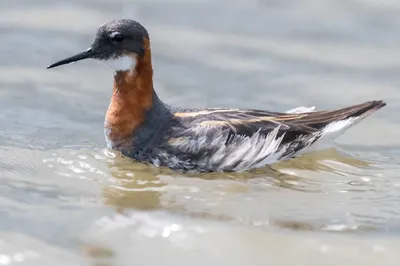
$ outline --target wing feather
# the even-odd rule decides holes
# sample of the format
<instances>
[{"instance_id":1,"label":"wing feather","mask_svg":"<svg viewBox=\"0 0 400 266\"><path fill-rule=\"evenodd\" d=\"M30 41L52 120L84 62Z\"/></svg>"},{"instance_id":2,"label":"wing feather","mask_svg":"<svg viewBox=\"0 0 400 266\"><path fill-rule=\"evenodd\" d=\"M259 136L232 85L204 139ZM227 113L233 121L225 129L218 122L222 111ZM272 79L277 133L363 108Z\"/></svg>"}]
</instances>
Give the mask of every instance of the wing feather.
<instances>
[{"instance_id":1,"label":"wing feather","mask_svg":"<svg viewBox=\"0 0 400 266\"><path fill-rule=\"evenodd\" d=\"M165 149L167 154L173 154L181 160L187 162L187 168L192 167L198 169L214 169L222 171L239 171L248 169L258 165L273 163L284 157L290 156L311 143L318 131L307 126L289 122L302 114L273 113L259 110L245 110L235 111L223 109L208 109L197 112L180 113L176 115L178 123L173 129Z\"/></svg>"},{"instance_id":2,"label":"wing feather","mask_svg":"<svg viewBox=\"0 0 400 266\"><path fill-rule=\"evenodd\" d=\"M347 126L352 124L382 107L385 103L378 101L373 101L332 111L316 111L312 108L303 107L286 112L273 112L251 109L238 109L216 108L200 110L184 110L174 113L176 125L172 127L168 135L168 140L164 146L162 154L167 154L163 161L174 162L179 162L179 168L192 169L198 171L239 171L272 163L299 155L324 135L324 131L333 123L344 122ZM174 168L171 163L167 163L169 167Z\"/></svg>"}]
</instances>

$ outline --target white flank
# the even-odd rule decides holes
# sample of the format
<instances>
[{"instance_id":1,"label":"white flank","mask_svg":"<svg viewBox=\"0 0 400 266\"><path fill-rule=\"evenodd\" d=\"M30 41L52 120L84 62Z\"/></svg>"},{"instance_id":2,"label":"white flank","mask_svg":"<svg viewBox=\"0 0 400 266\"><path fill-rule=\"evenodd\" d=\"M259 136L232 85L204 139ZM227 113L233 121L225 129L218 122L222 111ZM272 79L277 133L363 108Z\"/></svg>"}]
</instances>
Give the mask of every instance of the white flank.
<instances>
[{"instance_id":1,"label":"white flank","mask_svg":"<svg viewBox=\"0 0 400 266\"><path fill-rule=\"evenodd\" d=\"M339 133L339 134L343 132L344 130L348 128L355 123L358 118L359 117L353 117L347 119L334 122L328 124L323 130L323 136L327 135L331 135L335 133L335 135Z\"/></svg>"},{"instance_id":2,"label":"white flank","mask_svg":"<svg viewBox=\"0 0 400 266\"><path fill-rule=\"evenodd\" d=\"M115 59L111 59L104 61L106 64L114 70L117 71L126 71L130 70L136 65L136 61L133 57L127 56L122 56Z\"/></svg>"},{"instance_id":3,"label":"white flank","mask_svg":"<svg viewBox=\"0 0 400 266\"><path fill-rule=\"evenodd\" d=\"M315 111L315 107L314 106L310 107L300 106L302 107L299 107L286 111L286 113L290 113L297 114L302 113L311 112Z\"/></svg>"},{"instance_id":4,"label":"white flank","mask_svg":"<svg viewBox=\"0 0 400 266\"><path fill-rule=\"evenodd\" d=\"M329 147L333 145L333 141L337 138L341 136L345 131L355 124L360 121L359 117L354 117L334 122L331 123L325 126L321 131L321 136L319 140L306 150L309 152L324 149Z\"/></svg>"}]
</instances>

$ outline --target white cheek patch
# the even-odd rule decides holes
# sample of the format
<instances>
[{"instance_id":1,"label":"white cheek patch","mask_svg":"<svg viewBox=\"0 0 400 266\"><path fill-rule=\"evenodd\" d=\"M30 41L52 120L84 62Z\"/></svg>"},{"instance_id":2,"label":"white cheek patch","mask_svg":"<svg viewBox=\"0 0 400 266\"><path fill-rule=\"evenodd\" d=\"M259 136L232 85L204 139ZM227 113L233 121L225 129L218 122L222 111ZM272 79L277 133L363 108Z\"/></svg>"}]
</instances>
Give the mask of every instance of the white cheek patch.
<instances>
[{"instance_id":1,"label":"white cheek patch","mask_svg":"<svg viewBox=\"0 0 400 266\"><path fill-rule=\"evenodd\" d=\"M127 56L122 56L120 57L115 59L111 59L104 61L107 65L116 71L126 71L130 70L136 65L136 61L133 57Z\"/></svg>"}]
</instances>

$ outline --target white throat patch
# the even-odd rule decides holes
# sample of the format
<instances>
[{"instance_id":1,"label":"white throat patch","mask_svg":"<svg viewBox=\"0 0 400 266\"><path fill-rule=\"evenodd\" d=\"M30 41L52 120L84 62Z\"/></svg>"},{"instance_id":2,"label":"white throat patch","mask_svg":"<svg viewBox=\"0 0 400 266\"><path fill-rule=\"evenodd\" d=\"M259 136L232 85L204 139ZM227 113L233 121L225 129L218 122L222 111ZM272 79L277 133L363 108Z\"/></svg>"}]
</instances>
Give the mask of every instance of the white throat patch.
<instances>
[{"instance_id":1,"label":"white throat patch","mask_svg":"<svg viewBox=\"0 0 400 266\"><path fill-rule=\"evenodd\" d=\"M114 70L117 71L126 71L130 70L136 65L136 61L133 57L127 56L122 56L120 57L115 59L111 59L104 61L106 64Z\"/></svg>"}]
</instances>

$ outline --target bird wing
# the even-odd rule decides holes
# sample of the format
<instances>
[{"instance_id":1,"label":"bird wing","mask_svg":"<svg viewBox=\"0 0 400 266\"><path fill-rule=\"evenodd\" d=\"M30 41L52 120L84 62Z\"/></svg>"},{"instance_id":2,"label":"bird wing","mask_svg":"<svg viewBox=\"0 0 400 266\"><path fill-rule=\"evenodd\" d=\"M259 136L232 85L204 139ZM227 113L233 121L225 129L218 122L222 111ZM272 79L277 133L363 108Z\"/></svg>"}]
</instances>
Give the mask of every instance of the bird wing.
<instances>
[{"instance_id":1,"label":"bird wing","mask_svg":"<svg viewBox=\"0 0 400 266\"><path fill-rule=\"evenodd\" d=\"M299 151L311 145L318 138L318 129L292 122L307 115L296 113L292 114L271 112L259 110L227 109L206 109L198 111L176 112L174 115L178 122L172 130L166 146L166 153L175 155L181 163L186 162L188 168L192 166L197 169L210 169L222 171L239 171L275 162L281 158L296 154Z\"/></svg>"},{"instance_id":2,"label":"bird wing","mask_svg":"<svg viewBox=\"0 0 400 266\"><path fill-rule=\"evenodd\" d=\"M217 108L198 110L191 110L175 112L176 126L172 127L165 149L167 154L173 154L177 158L171 161L186 164L186 166L180 165L179 168L192 168L197 170L230 171L240 171L273 163L280 160L293 157L305 151L326 133L330 133L343 130L385 105L379 101L374 101L331 111L313 111L306 107L306 112L271 112L262 110Z\"/></svg>"}]
</instances>

